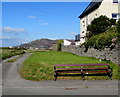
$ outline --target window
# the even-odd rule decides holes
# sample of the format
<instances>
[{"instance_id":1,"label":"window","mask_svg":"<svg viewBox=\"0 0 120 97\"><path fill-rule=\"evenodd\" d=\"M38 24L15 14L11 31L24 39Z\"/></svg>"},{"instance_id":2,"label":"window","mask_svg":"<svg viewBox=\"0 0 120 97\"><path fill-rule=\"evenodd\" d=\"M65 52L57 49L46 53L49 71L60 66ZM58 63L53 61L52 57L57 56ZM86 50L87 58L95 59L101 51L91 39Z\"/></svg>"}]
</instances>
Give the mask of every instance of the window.
<instances>
[{"instance_id":1,"label":"window","mask_svg":"<svg viewBox=\"0 0 120 97\"><path fill-rule=\"evenodd\" d=\"M120 18L120 14L117 14L113 13L112 16L112 18L116 20L117 22Z\"/></svg>"},{"instance_id":2,"label":"window","mask_svg":"<svg viewBox=\"0 0 120 97\"><path fill-rule=\"evenodd\" d=\"M117 18L117 14L112 14L112 18Z\"/></svg>"},{"instance_id":3,"label":"window","mask_svg":"<svg viewBox=\"0 0 120 97\"><path fill-rule=\"evenodd\" d=\"M84 31L81 32L84 33Z\"/></svg>"},{"instance_id":4,"label":"window","mask_svg":"<svg viewBox=\"0 0 120 97\"><path fill-rule=\"evenodd\" d=\"M97 18L97 14L96 13L94 18Z\"/></svg>"},{"instance_id":5,"label":"window","mask_svg":"<svg viewBox=\"0 0 120 97\"><path fill-rule=\"evenodd\" d=\"M80 41L80 34L79 34L75 36L75 42L78 41Z\"/></svg>"},{"instance_id":6,"label":"window","mask_svg":"<svg viewBox=\"0 0 120 97\"><path fill-rule=\"evenodd\" d=\"M113 3L118 3L118 0L113 0Z\"/></svg>"}]
</instances>

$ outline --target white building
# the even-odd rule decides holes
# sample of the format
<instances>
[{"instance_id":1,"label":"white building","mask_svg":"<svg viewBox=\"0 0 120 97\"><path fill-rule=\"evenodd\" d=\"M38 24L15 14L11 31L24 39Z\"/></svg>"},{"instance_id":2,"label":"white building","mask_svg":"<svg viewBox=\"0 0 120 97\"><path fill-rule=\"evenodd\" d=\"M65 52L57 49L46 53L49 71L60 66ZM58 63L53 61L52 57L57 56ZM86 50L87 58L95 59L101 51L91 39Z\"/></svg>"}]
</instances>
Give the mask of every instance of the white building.
<instances>
[{"instance_id":1,"label":"white building","mask_svg":"<svg viewBox=\"0 0 120 97\"><path fill-rule=\"evenodd\" d=\"M100 2L94 2L94 0L92 0L92 1L83 12L79 17L80 19L80 37L79 41L76 41L76 45L79 45L85 42L86 40L86 36L85 38L87 31L87 26L91 24L91 20L92 21L96 18L97 18L102 15L104 15L108 17L108 18L112 18L118 20L119 17L120 19L120 13L118 13L118 6L119 0L96 0Z\"/></svg>"},{"instance_id":2,"label":"white building","mask_svg":"<svg viewBox=\"0 0 120 97\"><path fill-rule=\"evenodd\" d=\"M75 41L74 40L64 39L63 42L64 40L63 44L64 46L71 45L75 45Z\"/></svg>"},{"instance_id":3,"label":"white building","mask_svg":"<svg viewBox=\"0 0 120 97\"><path fill-rule=\"evenodd\" d=\"M9 46L9 48L13 48L13 46Z\"/></svg>"}]
</instances>

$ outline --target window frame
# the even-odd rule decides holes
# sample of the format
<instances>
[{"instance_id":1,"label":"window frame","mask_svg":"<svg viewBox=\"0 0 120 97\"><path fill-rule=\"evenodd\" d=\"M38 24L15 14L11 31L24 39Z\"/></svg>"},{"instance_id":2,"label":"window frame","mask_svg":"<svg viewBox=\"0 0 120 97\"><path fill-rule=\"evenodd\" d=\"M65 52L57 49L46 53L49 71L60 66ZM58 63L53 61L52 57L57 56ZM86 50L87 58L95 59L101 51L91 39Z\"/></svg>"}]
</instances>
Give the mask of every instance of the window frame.
<instances>
[{"instance_id":1,"label":"window frame","mask_svg":"<svg viewBox=\"0 0 120 97\"><path fill-rule=\"evenodd\" d=\"M119 3L119 0L113 0L113 3Z\"/></svg>"},{"instance_id":2,"label":"window frame","mask_svg":"<svg viewBox=\"0 0 120 97\"><path fill-rule=\"evenodd\" d=\"M117 18L117 15L119 14L113 13L112 14L112 18Z\"/></svg>"}]
</instances>

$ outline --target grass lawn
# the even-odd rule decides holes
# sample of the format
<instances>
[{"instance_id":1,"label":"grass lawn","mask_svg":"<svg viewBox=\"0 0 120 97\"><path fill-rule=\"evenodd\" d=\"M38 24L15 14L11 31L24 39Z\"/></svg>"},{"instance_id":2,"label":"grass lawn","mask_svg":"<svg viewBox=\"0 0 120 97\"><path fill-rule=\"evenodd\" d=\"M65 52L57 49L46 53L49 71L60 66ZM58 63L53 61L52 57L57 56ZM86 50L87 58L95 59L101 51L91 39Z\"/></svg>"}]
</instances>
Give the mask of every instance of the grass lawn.
<instances>
[{"instance_id":1,"label":"grass lawn","mask_svg":"<svg viewBox=\"0 0 120 97\"><path fill-rule=\"evenodd\" d=\"M72 64L89 63L109 63L110 65L113 69L113 79L118 79L118 65L115 64L111 62L107 61L105 61L99 62L99 60L94 58L86 57L81 57L70 53L64 52L50 51L48 52L36 52L30 56L27 60L25 60L22 67L21 68L20 73L22 77L28 80L33 80L37 81L42 80L53 80L54 76L54 72L53 65L56 64ZM93 80L100 79L108 79L108 77L106 76L102 76L98 77L94 76L88 77L86 75L85 79L89 80L89 79ZM80 79L82 78L78 76L76 77L58 77L58 79Z\"/></svg>"},{"instance_id":2,"label":"grass lawn","mask_svg":"<svg viewBox=\"0 0 120 97\"><path fill-rule=\"evenodd\" d=\"M6 63L10 63L14 62L19 59L19 57L23 56L21 55L18 56L18 57L11 59L7 61L6 62Z\"/></svg>"},{"instance_id":3,"label":"grass lawn","mask_svg":"<svg viewBox=\"0 0 120 97\"><path fill-rule=\"evenodd\" d=\"M20 55L26 52L23 51L25 50L13 49L0 49L0 60L4 59L9 58L16 55Z\"/></svg>"}]
</instances>

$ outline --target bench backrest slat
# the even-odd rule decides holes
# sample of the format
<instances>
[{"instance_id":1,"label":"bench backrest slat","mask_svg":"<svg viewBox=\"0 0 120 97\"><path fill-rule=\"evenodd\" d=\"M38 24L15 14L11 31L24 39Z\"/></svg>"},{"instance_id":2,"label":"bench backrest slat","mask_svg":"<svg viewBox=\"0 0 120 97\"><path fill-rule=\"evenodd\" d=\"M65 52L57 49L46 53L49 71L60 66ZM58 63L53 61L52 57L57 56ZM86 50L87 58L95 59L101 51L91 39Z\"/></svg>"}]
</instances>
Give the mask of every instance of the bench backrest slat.
<instances>
[{"instance_id":1,"label":"bench backrest slat","mask_svg":"<svg viewBox=\"0 0 120 97\"><path fill-rule=\"evenodd\" d=\"M109 66L109 64L56 64L53 66Z\"/></svg>"},{"instance_id":2,"label":"bench backrest slat","mask_svg":"<svg viewBox=\"0 0 120 97\"><path fill-rule=\"evenodd\" d=\"M57 68L57 70L77 70L90 69L108 69L108 67L104 68Z\"/></svg>"}]
</instances>

